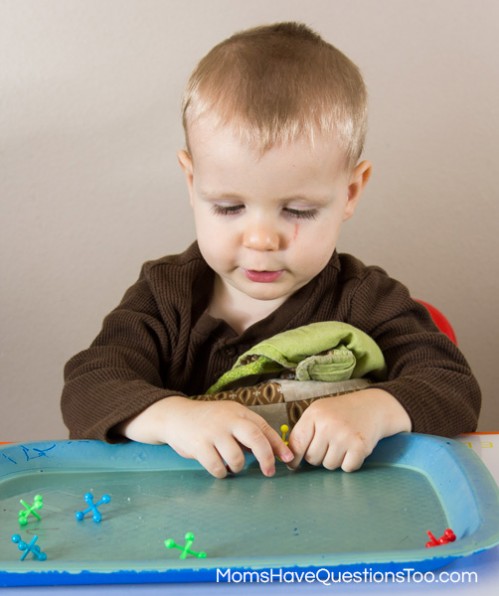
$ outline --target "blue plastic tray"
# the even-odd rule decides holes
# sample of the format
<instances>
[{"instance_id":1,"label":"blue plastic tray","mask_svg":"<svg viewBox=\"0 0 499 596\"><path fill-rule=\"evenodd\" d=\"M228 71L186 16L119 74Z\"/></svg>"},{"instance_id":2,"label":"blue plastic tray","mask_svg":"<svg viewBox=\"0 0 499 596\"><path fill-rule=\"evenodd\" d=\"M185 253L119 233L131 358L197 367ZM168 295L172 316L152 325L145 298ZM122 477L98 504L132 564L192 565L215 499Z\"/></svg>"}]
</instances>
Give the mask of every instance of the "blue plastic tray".
<instances>
[{"instance_id":1,"label":"blue plastic tray","mask_svg":"<svg viewBox=\"0 0 499 596\"><path fill-rule=\"evenodd\" d=\"M203 581L224 581L238 573L278 574L329 571L373 572L435 569L459 557L468 556L499 544L499 491L491 475L473 451L456 441L418 434L402 434L381 441L360 471L350 474L306 466L296 473L279 464L275 478L264 478L251 457L241 475L219 481L213 478L195 462L178 457L168 446L147 446L135 443L111 445L95 441L63 441L12 445L0 448L0 586L29 585ZM104 518L99 525L89 517L77 522L75 512L85 510L84 493L93 492L96 501L106 492L113 500L100 508ZM188 530L195 534L194 550L207 552L207 558L179 560L179 551L165 548L164 539L171 538L181 545ZM20 498L32 504L35 494L43 495L42 519L31 521L24 528L19 525ZM27 544L35 534L48 560L19 559L22 554L10 538L18 533ZM458 537L454 543L426 549L427 529L438 537L450 526Z\"/></svg>"}]
</instances>

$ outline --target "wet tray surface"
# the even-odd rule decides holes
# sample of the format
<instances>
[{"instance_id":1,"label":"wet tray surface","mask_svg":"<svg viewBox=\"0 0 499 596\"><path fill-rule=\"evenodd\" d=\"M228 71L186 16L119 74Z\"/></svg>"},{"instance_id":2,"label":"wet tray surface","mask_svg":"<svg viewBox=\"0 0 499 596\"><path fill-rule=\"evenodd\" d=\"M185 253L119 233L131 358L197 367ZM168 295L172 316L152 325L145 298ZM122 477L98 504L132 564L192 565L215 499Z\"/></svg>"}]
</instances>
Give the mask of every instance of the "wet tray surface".
<instances>
[{"instance_id":1,"label":"wet tray surface","mask_svg":"<svg viewBox=\"0 0 499 596\"><path fill-rule=\"evenodd\" d=\"M139 444L110 445L95 441L64 441L11 445L0 449L0 585L23 585L205 581L222 580L233 572L345 570L397 571L409 568L424 571L434 569L460 557L467 556L499 544L499 491L489 472L472 450L456 441L418 434L401 434L382 441L360 471L350 474L306 466L294 473L279 463L274 478L264 478L251 457L241 475L216 481L195 462L181 458L166 446L147 446ZM103 521L95 523L90 514L78 522L74 513L88 508L83 496L90 491L96 503L106 493L112 501L99 507ZM187 531L195 534L192 550L206 552L208 557L179 559L180 550L165 548L165 539L172 539L182 546ZM19 524L20 499L31 505L38 494L43 496L43 508L38 511L41 521L32 516L24 527ZM42 562L22 553L11 537L17 534L28 545L36 534L37 543L48 558ZM458 537L454 543L425 549L428 529L438 537L450 526Z\"/></svg>"}]
</instances>

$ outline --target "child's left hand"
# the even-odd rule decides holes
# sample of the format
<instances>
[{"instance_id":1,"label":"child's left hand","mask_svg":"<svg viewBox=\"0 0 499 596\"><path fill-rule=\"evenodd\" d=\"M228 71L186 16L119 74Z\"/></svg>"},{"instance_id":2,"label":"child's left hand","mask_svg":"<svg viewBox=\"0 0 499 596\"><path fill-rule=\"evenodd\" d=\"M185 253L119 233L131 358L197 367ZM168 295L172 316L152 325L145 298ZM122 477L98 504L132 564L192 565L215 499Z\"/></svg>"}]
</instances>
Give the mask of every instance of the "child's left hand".
<instances>
[{"instance_id":1,"label":"child's left hand","mask_svg":"<svg viewBox=\"0 0 499 596\"><path fill-rule=\"evenodd\" d=\"M373 450L380 439L404 431L411 431L411 421L405 409L393 396L384 390L374 388L343 395L318 399L307 408L291 432L289 438L289 447L296 456L288 466L296 469L304 458L311 465L321 465L328 469L333 470L340 467L346 472L354 471L361 467L365 459Z\"/></svg>"}]
</instances>

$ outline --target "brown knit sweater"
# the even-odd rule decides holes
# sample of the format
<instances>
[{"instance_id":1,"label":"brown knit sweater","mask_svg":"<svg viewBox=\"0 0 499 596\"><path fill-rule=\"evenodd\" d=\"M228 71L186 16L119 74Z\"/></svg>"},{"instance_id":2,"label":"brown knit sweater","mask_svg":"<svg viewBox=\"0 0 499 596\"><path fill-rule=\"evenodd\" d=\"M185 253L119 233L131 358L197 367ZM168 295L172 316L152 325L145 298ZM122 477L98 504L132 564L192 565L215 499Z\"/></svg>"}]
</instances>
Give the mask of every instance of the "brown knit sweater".
<instances>
[{"instance_id":1,"label":"brown knit sweater","mask_svg":"<svg viewBox=\"0 0 499 596\"><path fill-rule=\"evenodd\" d=\"M191 396L201 394L224 372L232 366L239 355L260 341L282 331L310 323L324 321L346 322L363 330L375 340L383 351L388 367L388 380L373 385L393 394L407 411L412 421L413 431L449 436L475 430L480 407L480 390L462 354L448 338L437 330L424 307L412 300L405 286L387 276L384 271L376 267L367 267L350 255L335 253L329 263L317 277L298 291L267 318L255 324L239 335L223 321L213 318L205 313L214 280L214 272L206 265L195 242L183 253L146 263L137 282L127 291L120 305L105 318L101 332L89 348L73 357L66 365L62 405L63 417L72 438L92 438L113 441L122 439L112 431L116 425L136 415L158 400L171 395Z\"/></svg>"}]
</instances>

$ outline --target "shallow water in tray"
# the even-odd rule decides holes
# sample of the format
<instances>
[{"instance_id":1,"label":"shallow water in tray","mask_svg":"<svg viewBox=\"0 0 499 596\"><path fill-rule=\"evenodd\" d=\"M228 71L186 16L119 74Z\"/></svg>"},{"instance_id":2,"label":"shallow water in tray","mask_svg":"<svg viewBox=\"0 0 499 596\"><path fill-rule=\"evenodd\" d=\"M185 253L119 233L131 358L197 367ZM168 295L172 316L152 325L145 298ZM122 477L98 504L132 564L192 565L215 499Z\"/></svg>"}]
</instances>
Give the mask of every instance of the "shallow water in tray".
<instances>
[{"instance_id":1,"label":"shallow water in tray","mask_svg":"<svg viewBox=\"0 0 499 596\"><path fill-rule=\"evenodd\" d=\"M208 552L209 558L296 556L326 553L398 551L425 547L427 528L442 533L448 522L439 500L427 478L420 472L405 467L372 465L351 474L307 467L294 473L279 465L275 478L264 478L254 466L238 476L222 480L213 479L204 470L170 471L86 471L36 472L4 480L0 486L0 566L4 569L14 563L17 567L21 553L10 540L11 534L20 534L27 543L34 534L38 535L38 542L49 558L44 563L26 560L23 564L58 568L89 568L109 562L128 561L143 566L154 560L178 561L179 551L166 550L164 540L170 537L183 546L185 533L191 531L197 536L192 548ZM37 493L45 499L40 521L31 521L23 528L18 524L19 499L32 503ZM75 512L88 508L82 496L87 492L93 492L96 503L105 492L111 496L111 502L100 507L102 523L95 523L89 513L82 522L75 519Z\"/></svg>"}]
</instances>

